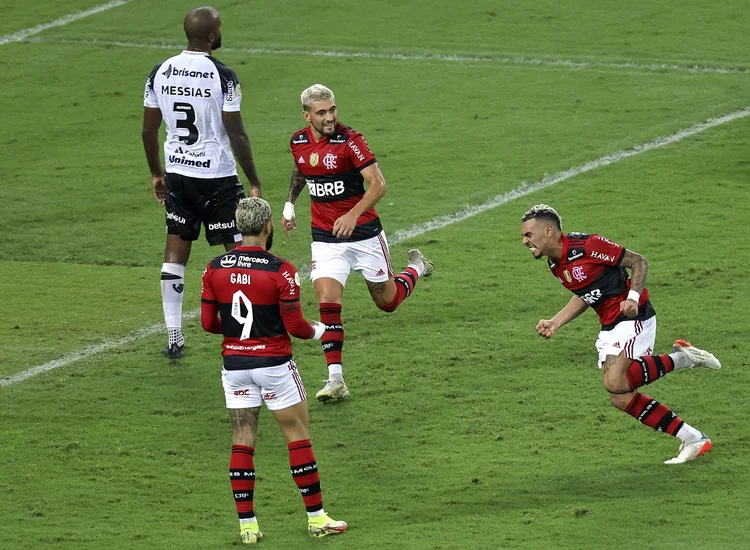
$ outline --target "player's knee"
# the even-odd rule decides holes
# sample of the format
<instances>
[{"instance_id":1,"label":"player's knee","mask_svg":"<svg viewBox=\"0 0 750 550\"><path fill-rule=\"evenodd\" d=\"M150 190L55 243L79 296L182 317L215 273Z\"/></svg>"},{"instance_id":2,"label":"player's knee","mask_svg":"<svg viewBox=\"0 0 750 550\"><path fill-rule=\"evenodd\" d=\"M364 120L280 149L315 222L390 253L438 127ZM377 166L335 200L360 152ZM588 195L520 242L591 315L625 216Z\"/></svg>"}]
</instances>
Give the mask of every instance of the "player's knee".
<instances>
[{"instance_id":1,"label":"player's knee","mask_svg":"<svg viewBox=\"0 0 750 550\"><path fill-rule=\"evenodd\" d=\"M620 410L626 410L627 407L632 397L631 397L630 393L622 394L624 393L610 393L610 401L612 406Z\"/></svg>"},{"instance_id":2,"label":"player's knee","mask_svg":"<svg viewBox=\"0 0 750 550\"><path fill-rule=\"evenodd\" d=\"M395 300L390 301L392 302L387 302L379 298L373 297L373 299L377 307L383 311L390 313L395 311L398 305Z\"/></svg>"},{"instance_id":3,"label":"player's knee","mask_svg":"<svg viewBox=\"0 0 750 550\"><path fill-rule=\"evenodd\" d=\"M602 382L605 389L611 394L619 394L631 391L627 379L624 374L615 370L609 370L604 373Z\"/></svg>"}]
</instances>

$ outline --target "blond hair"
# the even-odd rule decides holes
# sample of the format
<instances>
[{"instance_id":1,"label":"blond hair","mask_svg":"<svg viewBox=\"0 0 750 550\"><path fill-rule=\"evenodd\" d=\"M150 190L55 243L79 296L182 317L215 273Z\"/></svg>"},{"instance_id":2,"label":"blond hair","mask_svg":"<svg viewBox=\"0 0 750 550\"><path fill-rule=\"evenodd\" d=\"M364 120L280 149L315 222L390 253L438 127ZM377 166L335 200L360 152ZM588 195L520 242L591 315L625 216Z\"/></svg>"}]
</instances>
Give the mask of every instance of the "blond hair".
<instances>
[{"instance_id":1,"label":"blond hair","mask_svg":"<svg viewBox=\"0 0 750 550\"><path fill-rule=\"evenodd\" d=\"M303 109L308 112L314 101L330 99L335 100L333 92L327 87L321 84L314 84L303 91L300 98L302 103Z\"/></svg>"},{"instance_id":2,"label":"blond hair","mask_svg":"<svg viewBox=\"0 0 750 550\"><path fill-rule=\"evenodd\" d=\"M235 213L236 223L237 228L242 235L255 236L260 235L264 228L272 217L272 212L269 203L263 199L258 197L250 197L240 200Z\"/></svg>"},{"instance_id":3,"label":"blond hair","mask_svg":"<svg viewBox=\"0 0 750 550\"><path fill-rule=\"evenodd\" d=\"M562 227L562 222L561 218L555 209L548 205L544 204L537 204L528 210L522 217L522 223L530 219L543 218L549 219L555 222L555 224L560 231Z\"/></svg>"}]
</instances>

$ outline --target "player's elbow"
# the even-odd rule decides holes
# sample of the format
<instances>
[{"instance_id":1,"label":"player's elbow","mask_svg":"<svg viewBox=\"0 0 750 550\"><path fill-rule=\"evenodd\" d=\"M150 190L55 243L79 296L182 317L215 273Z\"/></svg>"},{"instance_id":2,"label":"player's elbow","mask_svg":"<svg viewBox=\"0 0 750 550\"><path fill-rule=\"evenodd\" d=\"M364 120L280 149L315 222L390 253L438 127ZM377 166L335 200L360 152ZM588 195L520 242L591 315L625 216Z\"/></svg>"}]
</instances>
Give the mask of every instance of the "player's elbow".
<instances>
[{"instance_id":1,"label":"player's elbow","mask_svg":"<svg viewBox=\"0 0 750 550\"><path fill-rule=\"evenodd\" d=\"M201 317L201 322L203 330L207 332L217 334L221 332L221 324L218 318L214 317L213 319L205 317Z\"/></svg>"},{"instance_id":2,"label":"player's elbow","mask_svg":"<svg viewBox=\"0 0 750 550\"><path fill-rule=\"evenodd\" d=\"M149 128L142 128L142 140L144 144L148 144L154 142L158 142L158 130L155 131Z\"/></svg>"},{"instance_id":3,"label":"player's elbow","mask_svg":"<svg viewBox=\"0 0 750 550\"><path fill-rule=\"evenodd\" d=\"M382 178L381 178L377 181L376 186L376 188L378 195L379 199L386 195L387 189L387 185L386 181Z\"/></svg>"}]
</instances>

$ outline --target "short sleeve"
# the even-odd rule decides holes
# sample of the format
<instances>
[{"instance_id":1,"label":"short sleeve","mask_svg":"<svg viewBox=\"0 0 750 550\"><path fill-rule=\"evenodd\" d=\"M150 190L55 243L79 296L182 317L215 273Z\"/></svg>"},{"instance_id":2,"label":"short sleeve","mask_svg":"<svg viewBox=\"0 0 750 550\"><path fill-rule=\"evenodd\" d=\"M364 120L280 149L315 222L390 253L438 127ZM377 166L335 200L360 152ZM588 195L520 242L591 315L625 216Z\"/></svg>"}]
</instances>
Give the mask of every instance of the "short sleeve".
<instances>
[{"instance_id":1,"label":"short sleeve","mask_svg":"<svg viewBox=\"0 0 750 550\"><path fill-rule=\"evenodd\" d=\"M160 64L153 69L148 78L145 85L144 96L144 107L153 108L159 108L158 99L155 92L154 87L154 83L158 69L162 65Z\"/></svg>"},{"instance_id":2,"label":"short sleeve","mask_svg":"<svg viewBox=\"0 0 750 550\"><path fill-rule=\"evenodd\" d=\"M362 134L356 133L348 140L346 149L348 158L357 169L360 170L376 162L376 159L367 142Z\"/></svg>"},{"instance_id":3,"label":"short sleeve","mask_svg":"<svg viewBox=\"0 0 750 550\"><path fill-rule=\"evenodd\" d=\"M625 248L618 244L600 235L594 234L586 241L586 251L589 257L596 263L611 266L617 266L620 262L625 252Z\"/></svg>"},{"instance_id":4,"label":"short sleeve","mask_svg":"<svg viewBox=\"0 0 750 550\"><path fill-rule=\"evenodd\" d=\"M300 278L294 266L289 262L284 261L279 271L278 283L279 299L286 302L294 301L298 301L300 297Z\"/></svg>"},{"instance_id":5,"label":"short sleeve","mask_svg":"<svg viewBox=\"0 0 750 550\"><path fill-rule=\"evenodd\" d=\"M236 112L240 111L240 107L242 96L240 83L235 73L230 70L226 76L223 88L223 105L222 110L225 112Z\"/></svg>"}]
</instances>

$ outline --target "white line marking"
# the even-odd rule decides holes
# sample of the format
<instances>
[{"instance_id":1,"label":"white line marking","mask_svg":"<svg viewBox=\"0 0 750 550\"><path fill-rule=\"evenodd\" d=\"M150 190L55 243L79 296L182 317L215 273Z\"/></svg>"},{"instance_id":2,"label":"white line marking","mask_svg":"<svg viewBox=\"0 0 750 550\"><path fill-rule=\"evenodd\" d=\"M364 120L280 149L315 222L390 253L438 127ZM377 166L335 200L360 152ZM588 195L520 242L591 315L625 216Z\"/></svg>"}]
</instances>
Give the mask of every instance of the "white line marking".
<instances>
[{"instance_id":1,"label":"white line marking","mask_svg":"<svg viewBox=\"0 0 750 550\"><path fill-rule=\"evenodd\" d=\"M485 63L507 65L527 65L559 67L574 70L580 70L601 68L606 69L621 69L651 72L669 72L727 74L750 74L750 67L719 67L702 65L656 64L642 64L630 62L583 61L549 58L532 58L520 56L459 55L388 53L316 50L222 47L222 51L245 53L256 55L286 55L337 58L357 58L387 60L418 61L433 61L463 63ZM184 44L146 43L92 39L88 40L57 38L35 38L34 42L45 42L83 44L135 48L165 49L178 51L184 49Z\"/></svg>"},{"instance_id":2,"label":"white line marking","mask_svg":"<svg viewBox=\"0 0 750 550\"><path fill-rule=\"evenodd\" d=\"M103 4L82 11L69 14L52 21L35 26L30 28L24 29L8 35L0 36L0 46L8 43L21 41L29 37L43 32L48 29L68 24L75 21L110 9L130 2L132 0L112 0Z\"/></svg>"},{"instance_id":3,"label":"white line marking","mask_svg":"<svg viewBox=\"0 0 750 550\"><path fill-rule=\"evenodd\" d=\"M7 377L0 377L0 387L7 386L21 382L27 379L50 371L77 361L91 357L110 349L116 348L166 330L164 322L137 330L121 338L113 340L109 340L85 348L44 364L37 366ZM198 316L201 310L195 310L184 314L182 318L188 320Z\"/></svg>"},{"instance_id":4,"label":"white line marking","mask_svg":"<svg viewBox=\"0 0 750 550\"><path fill-rule=\"evenodd\" d=\"M712 128L750 115L750 107L699 123L667 136L659 137L638 145L611 153L581 165L547 176L536 182L529 184L523 183L513 190L496 196L481 204L473 206L467 206L452 214L436 218L426 223L416 224L409 228L396 233L388 239L393 244L457 223L537 191L598 168L608 166L627 158L678 142ZM105 341L70 354L58 359L5 378L0 378L0 387L11 385L71 363L155 334L166 329L164 324L157 324L139 330L119 339ZM185 320L199 316L199 309L184 314Z\"/></svg>"},{"instance_id":5,"label":"white line marking","mask_svg":"<svg viewBox=\"0 0 750 550\"><path fill-rule=\"evenodd\" d=\"M515 189L496 196L479 205L467 206L452 214L436 218L426 223L416 224L408 229L397 232L391 239L394 243L421 235L427 232L447 226L464 220L487 211L511 201L589 171L616 163L624 159L677 142L706 130L750 115L750 107L742 109L717 118L713 118L667 136L656 138L648 142L608 154L587 163L550 175L546 175L539 181L529 184L523 183Z\"/></svg>"}]
</instances>

